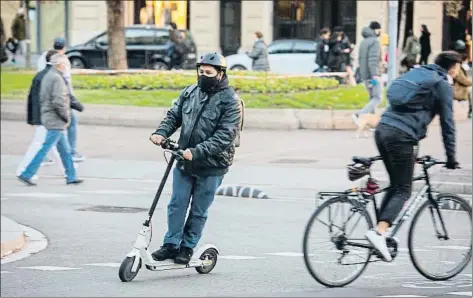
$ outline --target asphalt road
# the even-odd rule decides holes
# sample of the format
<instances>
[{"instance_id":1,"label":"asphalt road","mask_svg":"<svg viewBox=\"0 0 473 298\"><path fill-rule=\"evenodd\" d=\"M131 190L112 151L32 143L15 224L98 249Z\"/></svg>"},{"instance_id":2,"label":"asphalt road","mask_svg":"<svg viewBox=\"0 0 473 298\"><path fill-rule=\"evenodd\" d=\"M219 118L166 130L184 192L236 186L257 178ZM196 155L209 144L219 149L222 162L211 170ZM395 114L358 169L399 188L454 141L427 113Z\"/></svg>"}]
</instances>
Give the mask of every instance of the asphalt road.
<instances>
[{"instance_id":1,"label":"asphalt road","mask_svg":"<svg viewBox=\"0 0 473 298\"><path fill-rule=\"evenodd\" d=\"M160 153L146 142L149 132L137 129L98 127L80 127L80 150L90 158L77 169L87 180L83 185L70 187L65 185L54 166L41 169L39 187L25 187L14 178L14 170L32 134L21 122L2 122L1 213L24 225L33 227L47 236L49 243L46 249L25 259L1 265L1 296L230 296L357 297L404 295L429 296L472 296L472 269L470 265L457 277L447 282L430 282L417 273L410 262L406 249L407 225L402 228L398 236L401 241L399 256L393 263L372 263L357 281L343 289L328 289L315 282L307 272L301 254L304 228L315 207L314 200L307 191L287 196L280 190L298 186L312 188L349 186L343 167L351 155L375 153L371 140L355 140L351 138L352 132L247 132L245 146L228 179L232 184L246 179L260 185L267 185L279 190L271 200L256 200L227 197L216 197L201 243L211 243L217 245L221 251L219 263L212 273L203 276L196 273L194 269L154 272L142 270L132 283L121 283L118 278L118 267L136 236L152 200L163 165ZM154 236L151 249L156 249L161 243L166 227L165 210L169 195L169 188L159 203L153 222ZM435 254L439 245L422 236L417 246L433 263L441 261L447 265L452 254ZM471 123L467 123L460 138L463 147L461 156L471 164ZM462 234L467 226L454 215L447 218L446 224L454 225L456 232ZM435 154L444 152L433 137L428 148ZM139 208L136 213L118 213L117 209L108 207L128 207ZM305 159L321 160L312 164L293 162L296 158ZM331 254L321 251L317 256L319 260L327 261ZM270 161L292 157L292 163L274 163ZM427 235L430 226L423 224L420 230ZM281 142L285 135L290 142ZM264 151L265 145L272 150Z\"/></svg>"}]
</instances>

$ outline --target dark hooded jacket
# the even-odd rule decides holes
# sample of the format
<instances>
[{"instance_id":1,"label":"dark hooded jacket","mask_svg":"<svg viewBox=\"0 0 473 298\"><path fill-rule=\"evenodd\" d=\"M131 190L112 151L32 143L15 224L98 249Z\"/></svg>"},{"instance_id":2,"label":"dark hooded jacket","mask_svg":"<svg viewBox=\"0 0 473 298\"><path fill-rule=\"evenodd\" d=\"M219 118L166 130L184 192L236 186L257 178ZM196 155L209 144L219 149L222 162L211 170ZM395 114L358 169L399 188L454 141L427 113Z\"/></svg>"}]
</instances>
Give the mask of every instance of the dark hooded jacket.
<instances>
[{"instance_id":1,"label":"dark hooded jacket","mask_svg":"<svg viewBox=\"0 0 473 298\"><path fill-rule=\"evenodd\" d=\"M211 92L205 93L198 87L193 85L192 91L188 92L191 86L184 89L158 128L155 133L165 137L170 137L177 129L181 128L178 144L181 149L190 149L193 157L191 163L192 175L203 176L215 176L224 175L232 164L235 151L235 141L242 115L240 100L236 93L228 84L227 76L225 75ZM184 162L178 161L177 166L180 170L184 170Z\"/></svg>"},{"instance_id":2,"label":"dark hooded jacket","mask_svg":"<svg viewBox=\"0 0 473 298\"><path fill-rule=\"evenodd\" d=\"M453 92L447 77L447 71L438 65L430 64L421 67L413 69L394 80L387 92L387 97L390 104L382 116L380 122L395 127L411 136L417 141L426 137L427 127L437 114L440 116L440 120L444 145L447 157L454 158L456 150L455 147L456 139L452 103Z\"/></svg>"}]
</instances>

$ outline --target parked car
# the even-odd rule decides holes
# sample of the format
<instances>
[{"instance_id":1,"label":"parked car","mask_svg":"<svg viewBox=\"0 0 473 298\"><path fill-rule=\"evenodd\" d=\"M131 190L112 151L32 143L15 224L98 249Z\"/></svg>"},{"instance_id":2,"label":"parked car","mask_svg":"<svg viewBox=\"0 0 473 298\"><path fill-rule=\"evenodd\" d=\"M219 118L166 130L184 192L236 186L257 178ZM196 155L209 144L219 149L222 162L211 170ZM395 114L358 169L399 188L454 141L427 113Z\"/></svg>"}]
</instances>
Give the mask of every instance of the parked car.
<instances>
[{"instance_id":1,"label":"parked car","mask_svg":"<svg viewBox=\"0 0 473 298\"><path fill-rule=\"evenodd\" d=\"M304 74L313 73L319 66L315 63L316 57L316 41L309 40L289 39L283 39L272 42L268 47L268 53L270 68L271 72L283 74ZM252 59L245 53L240 53L237 54L226 56L228 68L232 70L252 70Z\"/></svg>"},{"instance_id":2,"label":"parked car","mask_svg":"<svg viewBox=\"0 0 473 298\"><path fill-rule=\"evenodd\" d=\"M130 69L158 69L160 70L169 69L170 65L166 58L169 36L169 30L166 28L161 28L150 25L134 25L125 28L125 36L128 66ZM69 58L73 68L104 69L108 69L108 37L107 32L103 32L83 44L81 44L68 48L66 54ZM191 34L188 30L180 30L188 49L187 53L182 66L185 69L194 69L196 64L196 53L197 49Z\"/></svg>"}]
</instances>

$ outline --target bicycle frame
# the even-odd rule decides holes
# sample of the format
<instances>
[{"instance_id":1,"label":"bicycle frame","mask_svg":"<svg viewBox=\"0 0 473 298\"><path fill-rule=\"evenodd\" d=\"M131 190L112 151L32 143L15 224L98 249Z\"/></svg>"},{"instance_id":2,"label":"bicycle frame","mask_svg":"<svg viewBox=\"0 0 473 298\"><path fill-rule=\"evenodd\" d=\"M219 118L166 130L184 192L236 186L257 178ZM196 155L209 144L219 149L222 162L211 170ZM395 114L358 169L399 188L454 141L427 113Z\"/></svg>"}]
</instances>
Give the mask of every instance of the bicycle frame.
<instances>
[{"instance_id":1,"label":"bicycle frame","mask_svg":"<svg viewBox=\"0 0 473 298\"><path fill-rule=\"evenodd\" d=\"M447 233L442 216L441 216L438 202L433 197L433 192L428 171L431 165L423 165L423 174L422 174L413 178L412 182L419 181L425 181L424 186L412 197L407 200L404 207L388 231L387 237L394 237L402 226L404 222L408 220L417 210L426 197L432 204L435 208L438 214L442 228L445 233L443 236L437 231L437 236L445 239L449 239ZM375 195L388 191L390 187L386 187L376 191L375 193L370 194L366 194L358 188L353 188L343 192L320 192L318 195L319 199L323 199L326 195L332 197L337 196L354 197L365 206L372 200L375 213L375 224L378 222L380 210L377 206ZM368 244L354 242L347 240L346 245L365 248L372 248L372 246ZM436 227L436 223L433 215L433 211L431 208L431 212L434 226ZM344 225L351 219L351 215L347 220ZM368 178L371 178L371 174L369 174Z\"/></svg>"}]
</instances>

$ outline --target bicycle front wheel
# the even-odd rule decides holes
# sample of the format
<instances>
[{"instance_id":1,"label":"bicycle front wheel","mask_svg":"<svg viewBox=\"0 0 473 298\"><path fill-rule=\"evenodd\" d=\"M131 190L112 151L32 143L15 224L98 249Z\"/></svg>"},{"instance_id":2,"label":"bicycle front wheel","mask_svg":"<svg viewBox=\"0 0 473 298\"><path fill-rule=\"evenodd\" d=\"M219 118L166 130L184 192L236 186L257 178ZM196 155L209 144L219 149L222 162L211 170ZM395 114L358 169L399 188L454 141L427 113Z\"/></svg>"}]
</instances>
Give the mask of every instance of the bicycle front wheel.
<instances>
[{"instance_id":1,"label":"bicycle front wheel","mask_svg":"<svg viewBox=\"0 0 473 298\"><path fill-rule=\"evenodd\" d=\"M367 241L364 237L364 233L369 229L373 228L373 224L370 216L366 210L364 205L356 200L345 197L336 197L330 199L321 205L312 215L306 227L303 242L303 249L304 259L307 269L314 279L323 285L329 287L342 287L351 283L359 277L365 269L370 259L371 254L371 250Z\"/></svg>"},{"instance_id":2,"label":"bicycle front wheel","mask_svg":"<svg viewBox=\"0 0 473 298\"><path fill-rule=\"evenodd\" d=\"M436 199L439 205L438 209L429 201L425 202L418 210L414 216L409 232L408 241L409 255L414 266L419 273L430 280L438 281L447 280L459 274L471 262L472 248L472 209L469 203L462 198L454 194L439 194Z\"/></svg>"}]
</instances>

